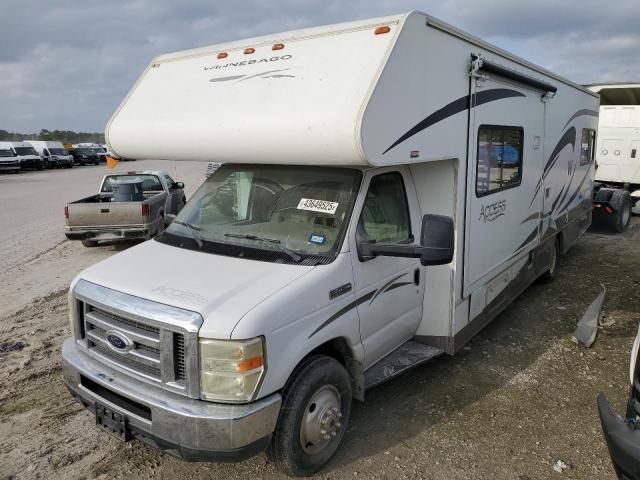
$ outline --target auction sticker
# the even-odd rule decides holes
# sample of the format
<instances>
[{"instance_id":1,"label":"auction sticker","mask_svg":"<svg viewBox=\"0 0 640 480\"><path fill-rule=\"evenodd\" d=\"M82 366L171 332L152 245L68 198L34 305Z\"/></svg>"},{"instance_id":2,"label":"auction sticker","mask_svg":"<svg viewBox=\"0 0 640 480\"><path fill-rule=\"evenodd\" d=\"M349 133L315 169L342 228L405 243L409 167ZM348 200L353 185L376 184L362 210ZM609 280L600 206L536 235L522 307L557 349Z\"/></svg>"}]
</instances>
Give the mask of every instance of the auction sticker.
<instances>
[{"instance_id":1,"label":"auction sticker","mask_svg":"<svg viewBox=\"0 0 640 480\"><path fill-rule=\"evenodd\" d=\"M336 211L340 203L321 200L311 199L302 198L298 204L297 209L331 214L335 214Z\"/></svg>"}]
</instances>

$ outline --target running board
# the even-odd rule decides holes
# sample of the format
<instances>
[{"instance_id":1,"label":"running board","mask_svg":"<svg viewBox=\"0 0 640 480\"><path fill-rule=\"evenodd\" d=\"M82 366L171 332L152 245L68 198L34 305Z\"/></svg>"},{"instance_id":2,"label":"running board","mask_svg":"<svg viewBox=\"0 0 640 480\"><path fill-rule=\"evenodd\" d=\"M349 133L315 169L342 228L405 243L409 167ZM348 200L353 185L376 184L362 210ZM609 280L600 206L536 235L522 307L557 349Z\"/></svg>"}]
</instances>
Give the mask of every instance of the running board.
<instances>
[{"instance_id":1,"label":"running board","mask_svg":"<svg viewBox=\"0 0 640 480\"><path fill-rule=\"evenodd\" d=\"M383 358L365 372L365 389L370 389L400 374L424 363L433 358L445 353L444 350L423 344L410 340Z\"/></svg>"}]
</instances>

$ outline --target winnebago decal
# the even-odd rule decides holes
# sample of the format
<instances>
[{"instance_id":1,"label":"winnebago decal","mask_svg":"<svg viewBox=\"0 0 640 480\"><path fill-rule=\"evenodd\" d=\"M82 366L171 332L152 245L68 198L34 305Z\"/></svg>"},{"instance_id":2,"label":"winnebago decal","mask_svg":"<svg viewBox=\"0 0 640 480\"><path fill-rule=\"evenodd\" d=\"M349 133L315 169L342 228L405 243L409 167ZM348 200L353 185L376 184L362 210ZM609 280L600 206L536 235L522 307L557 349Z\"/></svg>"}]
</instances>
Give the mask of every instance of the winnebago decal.
<instances>
[{"instance_id":1,"label":"winnebago decal","mask_svg":"<svg viewBox=\"0 0 640 480\"><path fill-rule=\"evenodd\" d=\"M268 58L254 59L242 61L234 62L227 62L226 64L218 65L212 65L203 67L204 71L215 70L219 70L226 69L230 67L240 67L248 65L259 64L268 64L281 61L285 61L291 59L293 55L284 55L280 56L275 56Z\"/></svg>"},{"instance_id":2,"label":"winnebago decal","mask_svg":"<svg viewBox=\"0 0 640 480\"><path fill-rule=\"evenodd\" d=\"M481 207L480 214L478 220L483 220L484 223L491 222L504 215L506 212L507 205L506 200L503 199L486 205L483 204Z\"/></svg>"}]
</instances>

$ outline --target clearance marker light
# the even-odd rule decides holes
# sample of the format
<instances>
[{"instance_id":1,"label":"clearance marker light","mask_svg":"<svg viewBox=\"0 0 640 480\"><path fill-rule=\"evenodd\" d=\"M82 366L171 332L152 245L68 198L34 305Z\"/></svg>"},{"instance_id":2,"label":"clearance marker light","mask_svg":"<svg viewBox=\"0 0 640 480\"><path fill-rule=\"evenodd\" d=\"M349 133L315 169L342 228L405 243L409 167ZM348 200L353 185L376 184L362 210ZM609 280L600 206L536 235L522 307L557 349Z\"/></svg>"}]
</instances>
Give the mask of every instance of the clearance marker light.
<instances>
[{"instance_id":1,"label":"clearance marker light","mask_svg":"<svg viewBox=\"0 0 640 480\"><path fill-rule=\"evenodd\" d=\"M244 54L253 54L255 51L255 49L251 47L247 48L244 49Z\"/></svg>"},{"instance_id":2,"label":"clearance marker light","mask_svg":"<svg viewBox=\"0 0 640 480\"><path fill-rule=\"evenodd\" d=\"M282 43L277 43L272 46L272 50L277 51L275 50L280 50L284 48L284 44Z\"/></svg>"},{"instance_id":3,"label":"clearance marker light","mask_svg":"<svg viewBox=\"0 0 640 480\"><path fill-rule=\"evenodd\" d=\"M218 53L217 56L218 59L223 59L227 57L229 55L225 52L220 52L222 53Z\"/></svg>"},{"instance_id":4,"label":"clearance marker light","mask_svg":"<svg viewBox=\"0 0 640 480\"><path fill-rule=\"evenodd\" d=\"M388 26L380 26L375 29L374 34L376 35L388 33L390 32L390 27Z\"/></svg>"}]
</instances>

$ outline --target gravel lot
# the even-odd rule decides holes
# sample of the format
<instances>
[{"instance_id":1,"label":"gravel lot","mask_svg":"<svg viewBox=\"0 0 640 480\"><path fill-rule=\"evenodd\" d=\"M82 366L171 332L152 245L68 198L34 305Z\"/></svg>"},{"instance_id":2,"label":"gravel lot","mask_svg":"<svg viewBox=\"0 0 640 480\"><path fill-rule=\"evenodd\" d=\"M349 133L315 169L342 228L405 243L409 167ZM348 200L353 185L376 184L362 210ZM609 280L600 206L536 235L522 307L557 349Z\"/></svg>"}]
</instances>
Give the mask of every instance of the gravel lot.
<instances>
[{"instance_id":1,"label":"gravel lot","mask_svg":"<svg viewBox=\"0 0 640 480\"><path fill-rule=\"evenodd\" d=\"M595 406L596 392L605 391L619 413L623 411L627 393L627 356L640 319L640 297L636 294L640 281L640 222L636 217L631 229L622 236L590 231L562 260L559 277L554 284L536 283L455 357L440 358L369 392L366 404L354 404L352 424L337 456L318 478L521 479L614 479ZM127 245L87 248L63 238L63 203L94 193L106 167L79 167L69 170L0 175L0 275L3 294L0 300L0 343L22 341L27 345L21 350L0 353L0 478L32 479L117 478L149 479L240 478L281 478L263 454L241 464L187 464L136 443L122 444L95 429L93 416L73 402L62 384L60 346L67 333L66 287L81 269L120 251ZM605 319L610 325L602 329L592 349L580 349L569 340L577 320L598 292L600 282L606 286ZM121 165L120 170L158 168L168 170L177 181L185 181L188 197L204 179L205 163L139 162ZM557 474L552 467L560 459L569 467Z\"/></svg>"}]
</instances>

